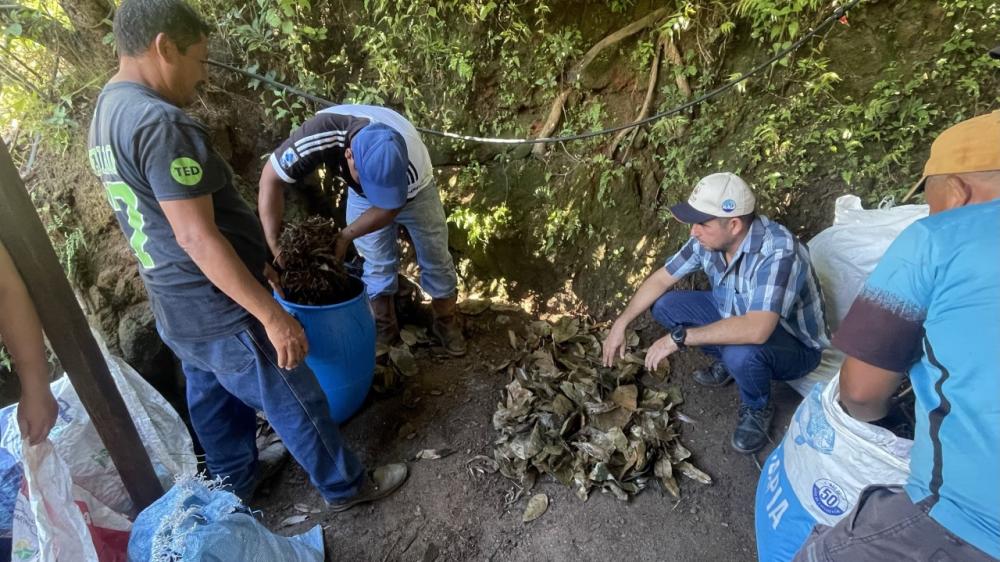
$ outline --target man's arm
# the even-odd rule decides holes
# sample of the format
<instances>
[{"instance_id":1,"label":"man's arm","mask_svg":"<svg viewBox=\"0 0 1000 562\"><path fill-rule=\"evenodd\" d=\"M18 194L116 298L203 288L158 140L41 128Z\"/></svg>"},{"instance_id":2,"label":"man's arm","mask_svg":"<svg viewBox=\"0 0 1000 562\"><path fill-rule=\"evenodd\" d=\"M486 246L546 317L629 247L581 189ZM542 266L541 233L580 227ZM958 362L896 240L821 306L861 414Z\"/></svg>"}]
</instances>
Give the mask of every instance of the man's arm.
<instances>
[{"instance_id":1,"label":"man's arm","mask_svg":"<svg viewBox=\"0 0 1000 562\"><path fill-rule=\"evenodd\" d=\"M28 439L30 444L37 444L47 437L56 420L58 407L49 387L49 376L40 321L25 286L4 246L0 243L0 311L0 336L14 360L21 387L21 396L18 411L18 422L22 437Z\"/></svg>"},{"instance_id":2,"label":"man's arm","mask_svg":"<svg viewBox=\"0 0 1000 562\"><path fill-rule=\"evenodd\" d=\"M886 416L891 405L891 399L901 383L902 374L877 367L848 355L840 371L840 400L847 411L853 418L866 422L878 420Z\"/></svg>"},{"instance_id":3,"label":"man's arm","mask_svg":"<svg viewBox=\"0 0 1000 562\"><path fill-rule=\"evenodd\" d=\"M290 369L298 365L308 351L308 345L303 328L298 322L285 312L263 286L259 284L243 263L228 240L221 234L215 222L211 194L189 199L161 201L161 205L179 244L212 283L261 322L276 352L279 368Z\"/></svg>"},{"instance_id":4,"label":"man's arm","mask_svg":"<svg viewBox=\"0 0 1000 562\"><path fill-rule=\"evenodd\" d=\"M279 240L282 229L284 212L284 189L288 184L281 179L275 171L270 160L265 163L259 181L258 210L266 242L275 258L280 261L280 253Z\"/></svg>"},{"instance_id":5,"label":"man's arm","mask_svg":"<svg viewBox=\"0 0 1000 562\"><path fill-rule=\"evenodd\" d=\"M625 353L625 331L630 323L637 317L652 306L656 301L679 280L668 272L666 268L661 267L648 277L640 286L624 310L614 322L603 344L603 363L606 367L612 365L616 355L624 359Z\"/></svg>"},{"instance_id":6,"label":"man's arm","mask_svg":"<svg viewBox=\"0 0 1000 562\"><path fill-rule=\"evenodd\" d=\"M777 325L779 318L777 313L765 311L752 311L742 316L726 318L704 326L688 329L684 344L689 346L712 345L724 345L761 344L767 341ZM654 342L647 351L645 361L647 369L654 371L661 362L679 349L671 336L667 335Z\"/></svg>"},{"instance_id":7,"label":"man's arm","mask_svg":"<svg viewBox=\"0 0 1000 562\"><path fill-rule=\"evenodd\" d=\"M342 261L349 245L355 239L380 229L392 223L401 209L392 210L375 207L370 207L353 222L341 231L336 242L335 257Z\"/></svg>"},{"instance_id":8,"label":"man's arm","mask_svg":"<svg viewBox=\"0 0 1000 562\"><path fill-rule=\"evenodd\" d=\"M780 319L779 314L769 311L749 311L744 315L725 318L704 326L688 329L685 344L691 346L716 345L742 345L746 344L759 345L765 343L770 337L776 328Z\"/></svg>"}]
</instances>

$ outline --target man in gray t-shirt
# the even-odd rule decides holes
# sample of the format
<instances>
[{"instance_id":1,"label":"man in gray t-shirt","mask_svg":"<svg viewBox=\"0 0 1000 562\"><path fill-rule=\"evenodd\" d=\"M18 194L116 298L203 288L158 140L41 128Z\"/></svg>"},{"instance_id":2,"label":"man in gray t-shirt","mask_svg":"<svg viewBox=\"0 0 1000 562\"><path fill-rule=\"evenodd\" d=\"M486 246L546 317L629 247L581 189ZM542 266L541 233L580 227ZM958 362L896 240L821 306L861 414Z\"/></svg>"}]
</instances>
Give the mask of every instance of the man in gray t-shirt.
<instances>
[{"instance_id":1,"label":"man in gray t-shirt","mask_svg":"<svg viewBox=\"0 0 1000 562\"><path fill-rule=\"evenodd\" d=\"M134 253L152 305L160 335L180 359L187 381L187 397L192 424L206 453L207 468L245 498L251 496L257 482L256 411L261 409L334 511L383 497L398 488L406 477L405 465L378 474L393 474L395 479L366 483L363 465L343 444L315 375L302 361L309 347L302 326L281 308L266 288L266 252L260 223L233 187L231 170L212 147L206 130L179 108L193 102L197 86L205 77L208 27L183 0L125 0L115 13L114 30L120 61L119 70L99 95L89 136L91 166L104 185L110 203Z\"/></svg>"}]
</instances>

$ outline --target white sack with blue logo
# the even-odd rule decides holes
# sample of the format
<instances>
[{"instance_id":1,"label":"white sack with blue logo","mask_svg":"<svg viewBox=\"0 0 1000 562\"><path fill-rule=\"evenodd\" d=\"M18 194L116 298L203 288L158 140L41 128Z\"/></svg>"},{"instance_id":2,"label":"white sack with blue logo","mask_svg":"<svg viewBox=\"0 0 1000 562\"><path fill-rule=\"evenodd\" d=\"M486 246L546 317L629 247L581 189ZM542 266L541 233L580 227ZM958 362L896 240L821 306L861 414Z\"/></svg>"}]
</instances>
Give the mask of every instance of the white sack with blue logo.
<instances>
[{"instance_id":1,"label":"white sack with blue logo","mask_svg":"<svg viewBox=\"0 0 1000 562\"><path fill-rule=\"evenodd\" d=\"M815 524L834 525L854 508L861 491L867 486L875 484L903 484L909 475L909 459L912 441L898 437L888 430L853 419L839 405L839 374L829 382L817 384L798 408L788 430L781 443L766 460L757 488L755 507L756 536L759 560L763 562L777 562L790 560L803 544Z\"/></svg>"},{"instance_id":2,"label":"white sack with blue logo","mask_svg":"<svg viewBox=\"0 0 1000 562\"><path fill-rule=\"evenodd\" d=\"M882 205L874 209L864 209L858 196L845 195L836 199L833 224L818 234L808 242L810 261L820 285L824 302L825 318L832 334L836 331L865 282L895 238L907 227L916 221L929 215L928 205ZM833 347L823 350L820 366L808 375L786 382L805 398L816 383L829 381L838 373L845 356Z\"/></svg>"}]
</instances>

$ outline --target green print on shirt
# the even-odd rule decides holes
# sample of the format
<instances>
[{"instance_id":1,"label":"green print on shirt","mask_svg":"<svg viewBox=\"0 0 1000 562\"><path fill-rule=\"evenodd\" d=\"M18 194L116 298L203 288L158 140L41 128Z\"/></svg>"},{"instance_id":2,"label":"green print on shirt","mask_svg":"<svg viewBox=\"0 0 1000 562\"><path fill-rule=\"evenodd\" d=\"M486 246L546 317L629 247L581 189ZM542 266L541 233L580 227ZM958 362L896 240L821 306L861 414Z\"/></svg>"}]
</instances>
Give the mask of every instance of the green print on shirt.
<instances>
[{"instance_id":1,"label":"green print on shirt","mask_svg":"<svg viewBox=\"0 0 1000 562\"><path fill-rule=\"evenodd\" d=\"M174 160L170 166L171 175L176 182L186 186L195 186L202 180L203 172L201 165L197 161L187 157L181 157Z\"/></svg>"},{"instance_id":2,"label":"green print on shirt","mask_svg":"<svg viewBox=\"0 0 1000 562\"><path fill-rule=\"evenodd\" d=\"M153 268L155 264L151 256L144 248L149 237L142 230L145 224L144 218L138 210L138 198L130 187L123 182L118 181L114 182L105 182L104 185L107 191L110 204L116 213L121 210L118 200L125 204L127 221L133 232L130 238L130 244L140 264L146 269Z\"/></svg>"}]
</instances>

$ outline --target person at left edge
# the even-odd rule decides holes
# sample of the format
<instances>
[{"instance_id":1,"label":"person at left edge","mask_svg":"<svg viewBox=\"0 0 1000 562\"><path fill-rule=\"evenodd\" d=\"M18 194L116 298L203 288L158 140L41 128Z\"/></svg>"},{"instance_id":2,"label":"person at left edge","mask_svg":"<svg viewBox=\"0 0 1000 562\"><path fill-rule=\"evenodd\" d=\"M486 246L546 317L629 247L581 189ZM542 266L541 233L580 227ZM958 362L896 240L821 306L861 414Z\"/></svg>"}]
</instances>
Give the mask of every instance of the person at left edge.
<instances>
[{"instance_id":1,"label":"person at left edge","mask_svg":"<svg viewBox=\"0 0 1000 562\"><path fill-rule=\"evenodd\" d=\"M399 256L397 237L398 224L406 228L413 243L420 272L420 285L431 297L434 316L432 332L451 356L463 356L467 351L456 309L457 275L448 247L448 230L428 151L415 127L400 114L388 108L364 105L339 105L322 110L304 123L272 154L260 176L258 206L266 240L280 262L278 244L284 211L284 187L304 179L324 164L328 172L338 175L348 185L347 226L340 232L334 253L341 260L352 241L364 260L363 280L372 305L380 343L390 344L399 336L393 296L397 292Z\"/></svg>"},{"instance_id":2,"label":"person at left edge","mask_svg":"<svg viewBox=\"0 0 1000 562\"><path fill-rule=\"evenodd\" d=\"M207 131L181 108L195 100L198 84L205 79L209 26L182 0L124 0L116 11L113 25L120 67L99 95L89 133L89 157L135 255L161 337L180 359L187 383L187 398L191 421L205 451L208 469L246 500L257 485L256 409L264 414L334 512L388 495L405 481L405 464L390 472L398 476L391 484L366 477L363 465L342 440L315 375L303 362L308 344L302 326L282 309L266 287L266 248L259 221L234 187L232 171L211 145Z\"/></svg>"}]
</instances>

